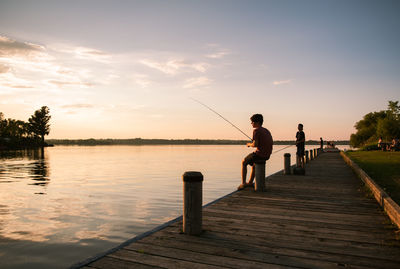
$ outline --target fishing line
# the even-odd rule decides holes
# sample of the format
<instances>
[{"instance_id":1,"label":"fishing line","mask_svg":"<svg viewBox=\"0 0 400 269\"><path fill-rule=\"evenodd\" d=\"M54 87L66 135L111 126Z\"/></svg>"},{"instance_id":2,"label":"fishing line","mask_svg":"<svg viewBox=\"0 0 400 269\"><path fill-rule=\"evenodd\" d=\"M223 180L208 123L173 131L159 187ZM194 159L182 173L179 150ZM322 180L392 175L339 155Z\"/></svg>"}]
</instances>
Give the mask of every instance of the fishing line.
<instances>
[{"instance_id":1,"label":"fishing line","mask_svg":"<svg viewBox=\"0 0 400 269\"><path fill-rule=\"evenodd\" d=\"M220 114L210 107L203 103L193 98L189 98L196 102L202 105L216 114L230 124L244 135L251 140L253 139L249 137L249 136L236 126Z\"/></svg>"}]
</instances>

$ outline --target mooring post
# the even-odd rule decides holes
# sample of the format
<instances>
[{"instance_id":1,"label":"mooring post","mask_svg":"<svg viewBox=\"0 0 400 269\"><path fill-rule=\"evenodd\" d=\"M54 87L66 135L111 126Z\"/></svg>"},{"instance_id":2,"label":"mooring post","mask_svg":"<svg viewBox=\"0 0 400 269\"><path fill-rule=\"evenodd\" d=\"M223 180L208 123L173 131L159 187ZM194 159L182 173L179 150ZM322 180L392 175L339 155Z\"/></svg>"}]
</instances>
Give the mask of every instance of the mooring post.
<instances>
[{"instance_id":1,"label":"mooring post","mask_svg":"<svg viewBox=\"0 0 400 269\"><path fill-rule=\"evenodd\" d=\"M256 162L255 165L255 191L260 192L264 191L265 189L265 170L266 162L264 161L262 162Z\"/></svg>"},{"instance_id":2,"label":"mooring post","mask_svg":"<svg viewBox=\"0 0 400 269\"><path fill-rule=\"evenodd\" d=\"M318 149L314 148L314 157L315 159L318 155L317 150Z\"/></svg>"},{"instance_id":3,"label":"mooring post","mask_svg":"<svg viewBox=\"0 0 400 269\"><path fill-rule=\"evenodd\" d=\"M192 171L188 171L183 174L183 180L184 184L183 189L184 196L183 198L184 202L183 217L183 233L190 235L199 235L202 231L202 187L203 175L199 172Z\"/></svg>"},{"instance_id":4,"label":"mooring post","mask_svg":"<svg viewBox=\"0 0 400 269\"><path fill-rule=\"evenodd\" d=\"M291 166L290 161L291 163L290 158L291 157L290 153L285 153L284 156L284 174L287 175L291 174L291 170L290 168Z\"/></svg>"},{"instance_id":5,"label":"mooring post","mask_svg":"<svg viewBox=\"0 0 400 269\"><path fill-rule=\"evenodd\" d=\"M305 162L308 163L309 161L309 152L307 149L305 152Z\"/></svg>"},{"instance_id":6,"label":"mooring post","mask_svg":"<svg viewBox=\"0 0 400 269\"><path fill-rule=\"evenodd\" d=\"M311 148L310 153L310 161L314 159L313 155L313 151Z\"/></svg>"}]
</instances>

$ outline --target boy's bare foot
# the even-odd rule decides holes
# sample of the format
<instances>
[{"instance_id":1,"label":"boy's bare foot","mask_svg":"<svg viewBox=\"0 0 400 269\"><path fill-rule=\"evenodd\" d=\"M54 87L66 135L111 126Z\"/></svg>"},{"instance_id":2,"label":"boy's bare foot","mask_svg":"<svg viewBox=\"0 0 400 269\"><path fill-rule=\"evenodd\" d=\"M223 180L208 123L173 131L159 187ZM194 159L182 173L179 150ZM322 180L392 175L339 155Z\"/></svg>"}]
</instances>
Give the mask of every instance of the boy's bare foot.
<instances>
[{"instance_id":1,"label":"boy's bare foot","mask_svg":"<svg viewBox=\"0 0 400 269\"><path fill-rule=\"evenodd\" d=\"M238 191L239 189L239 191L244 189L245 188L247 184L240 184L237 189Z\"/></svg>"},{"instance_id":2,"label":"boy's bare foot","mask_svg":"<svg viewBox=\"0 0 400 269\"><path fill-rule=\"evenodd\" d=\"M250 183L246 183L245 187L254 187L254 182Z\"/></svg>"}]
</instances>

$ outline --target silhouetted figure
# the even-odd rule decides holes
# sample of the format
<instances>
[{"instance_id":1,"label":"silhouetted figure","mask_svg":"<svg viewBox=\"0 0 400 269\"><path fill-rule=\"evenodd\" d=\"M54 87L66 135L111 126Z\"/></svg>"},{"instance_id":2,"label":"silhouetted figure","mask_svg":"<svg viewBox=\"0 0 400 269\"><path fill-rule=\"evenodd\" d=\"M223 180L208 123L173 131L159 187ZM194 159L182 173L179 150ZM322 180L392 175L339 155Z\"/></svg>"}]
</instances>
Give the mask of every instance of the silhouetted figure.
<instances>
[{"instance_id":1,"label":"silhouetted figure","mask_svg":"<svg viewBox=\"0 0 400 269\"><path fill-rule=\"evenodd\" d=\"M238 190L242 190L246 187L254 185L255 171L255 163L268 160L272 152L273 144L273 139L268 129L262 127L263 121L263 116L260 114L254 114L251 118L251 123L254 129L252 142L245 144L249 147L254 147L257 149L252 153L250 153L242 162L242 184L239 185ZM253 166L252 167L250 178L248 183L246 183L247 169L247 165Z\"/></svg>"},{"instance_id":2,"label":"silhouetted figure","mask_svg":"<svg viewBox=\"0 0 400 269\"><path fill-rule=\"evenodd\" d=\"M296 154L297 162L297 167L301 167L304 168L304 163L305 163L304 159L305 151L305 135L303 131L303 124L299 123L301 124L298 124L298 131L296 134L296 144L297 150Z\"/></svg>"},{"instance_id":3,"label":"silhouetted figure","mask_svg":"<svg viewBox=\"0 0 400 269\"><path fill-rule=\"evenodd\" d=\"M320 148L323 149L324 142L321 136L320 138Z\"/></svg>"}]
</instances>

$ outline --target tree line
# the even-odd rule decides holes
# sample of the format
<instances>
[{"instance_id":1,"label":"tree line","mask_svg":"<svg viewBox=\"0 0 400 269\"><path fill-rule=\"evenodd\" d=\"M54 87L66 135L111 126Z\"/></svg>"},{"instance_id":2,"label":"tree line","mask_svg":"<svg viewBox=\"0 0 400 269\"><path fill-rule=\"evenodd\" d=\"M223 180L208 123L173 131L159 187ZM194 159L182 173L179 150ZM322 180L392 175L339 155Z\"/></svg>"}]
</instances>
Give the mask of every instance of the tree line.
<instances>
[{"instance_id":1,"label":"tree line","mask_svg":"<svg viewBox=\"0 0 400 269\"><path fill-rule=\"evenodd\" d=\"M49 122L51 117L48 106L42 106L41 108L35 111L33 115L29 118L27 122L21 120L17 120L9 118L6 119L3 113L0 111L0 149L16 149L20 148L43 147L48 145L45 142L45 135L48 135L50 131L50 126Z\"/></svg>"},{"instance_id":2,"label":"tree line","mask_svg":"<svg viewBox=\"0 0 400 269\"><path fill-rule=\"evenodd\" d=\"M56 145L81 145L86 146L109 145L244 145L250 141L244 140L223 140L201 139L144 139L140 138L126 139L97 139L91 138L89 139L52 139L46 140L50 143ZM278 140L274 141L274 145L294 145L296 141L292 140ZM320 141L318 140L309 140L305 142L308 145L319 145ZM348 145L349 141L339 140L341 141L333 141L337 145Z\"/></svg>"},{"instance_id":3,"label":"tree line","mask_svg":"<svg viewBox=\"0 0 400 269\"><path fill-rule=\"evenodd\" d=\"M357 131L356 133L351 135L350 140L350 145L354 147L361 147L373 144L377 145L377 141L381 138L385 141L390 141L396 138L400 138L400 110L399 101L388 101L388 109L377 112L371 112L365 115L362 120L356 122L355 127Z\"/></svg>"}]
</instances>

